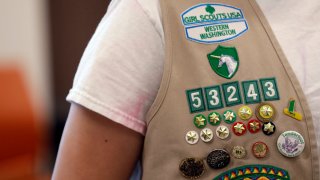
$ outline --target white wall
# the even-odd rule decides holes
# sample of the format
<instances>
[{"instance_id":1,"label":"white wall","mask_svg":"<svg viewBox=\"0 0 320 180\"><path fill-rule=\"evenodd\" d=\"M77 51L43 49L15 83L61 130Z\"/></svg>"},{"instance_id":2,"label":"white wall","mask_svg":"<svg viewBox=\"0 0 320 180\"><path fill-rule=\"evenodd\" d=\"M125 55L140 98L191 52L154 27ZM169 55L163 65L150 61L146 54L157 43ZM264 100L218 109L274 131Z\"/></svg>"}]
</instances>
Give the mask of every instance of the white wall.
<instances>
[{"instance_id":1,"label":"white wall","mask_svg":"<svg viewBox=\"0 0 320 180\"><path fill-rule=\"evenodd\" d=\"M35 107L46 116L50 115L51 103L51 88L50 79L49 56L49 35L48 28L49 23L47 1L45 0L0 0L0 68L4 66L19 66L22 70L27 83L27 85Z\"/></svg>"}]
</instances>

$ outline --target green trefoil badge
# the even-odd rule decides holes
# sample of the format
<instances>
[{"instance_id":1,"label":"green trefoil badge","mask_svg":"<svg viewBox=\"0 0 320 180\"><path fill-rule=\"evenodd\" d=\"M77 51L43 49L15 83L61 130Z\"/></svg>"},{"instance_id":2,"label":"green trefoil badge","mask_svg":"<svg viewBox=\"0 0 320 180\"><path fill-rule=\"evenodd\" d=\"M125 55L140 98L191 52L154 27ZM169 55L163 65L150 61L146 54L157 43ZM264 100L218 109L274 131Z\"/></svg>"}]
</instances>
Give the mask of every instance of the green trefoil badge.
<instances>
[{"instance_id":1,"label":"green trefoil badge","mask_svg":"<svg viewBox=\"0 0 320 180\"><path fill-rule=\"evenodd\" d=\"M206 11L207 12L211 14L213 14L215 12L215 8L210 5L207 5L205 9Z\"/></svg>"},{"instance_id":2,"label":"green trefoil badge","mask_svg":"<svg viewBox=\"0 0 320 180\"><path fill-rule=\"evenodd\" d=\"M236 73L238 69L239 65L239 59L237 51L235 47L230 47L218 45L218 47L213 51L207 55L210 65L213 71L220 76L225 78L227 79L231 79Z\"/></svg>"}]
</instances>

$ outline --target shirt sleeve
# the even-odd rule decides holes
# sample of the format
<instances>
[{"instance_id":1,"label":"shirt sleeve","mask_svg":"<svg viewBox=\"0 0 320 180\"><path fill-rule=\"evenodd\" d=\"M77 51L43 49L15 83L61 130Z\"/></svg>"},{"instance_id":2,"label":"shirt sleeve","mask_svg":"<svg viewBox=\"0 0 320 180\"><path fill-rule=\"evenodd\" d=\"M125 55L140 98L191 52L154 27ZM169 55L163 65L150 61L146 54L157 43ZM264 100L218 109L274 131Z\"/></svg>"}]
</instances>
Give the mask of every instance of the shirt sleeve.
<instances>
[{"instance_id":1,"label":"shirt sleeve","mask_svg":"<svg viewBox=\"0 0 320 180\"><path fill-rule=\"evenodd\" d=\"M118 0L110 5L108 11L100 23L95 33L89 43L81 59L74 81L73 86L68 95L67 100L81 105L133 130L144 135L146 127L145 117L147 112L155 98L159 88L163 70L164 57L163 44L161 36L150 19L141 6L136 0Z\"/></svg>"}]
</instances>

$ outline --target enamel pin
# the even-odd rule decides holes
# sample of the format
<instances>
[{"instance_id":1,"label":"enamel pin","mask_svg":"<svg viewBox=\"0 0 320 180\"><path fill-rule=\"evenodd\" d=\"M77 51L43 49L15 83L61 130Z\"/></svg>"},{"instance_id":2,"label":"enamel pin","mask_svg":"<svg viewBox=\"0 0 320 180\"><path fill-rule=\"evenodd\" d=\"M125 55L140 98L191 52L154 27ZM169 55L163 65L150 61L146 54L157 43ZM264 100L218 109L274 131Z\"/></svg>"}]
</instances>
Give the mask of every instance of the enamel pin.
<instances>
[{"instance_id":1,"label":"enamel pin","mask_svg":"<svg viewBox=\"0 0 320 180\"><path fill-rule=\"evenodd\" d=\"M301 121L302 119L302 115L298 112L295 111L295 100L291 98L289 101L289 105L288 108L284 108L283 113L284 111L284 114L289 116L297 120Z\"/></svg>"}]
</instances>

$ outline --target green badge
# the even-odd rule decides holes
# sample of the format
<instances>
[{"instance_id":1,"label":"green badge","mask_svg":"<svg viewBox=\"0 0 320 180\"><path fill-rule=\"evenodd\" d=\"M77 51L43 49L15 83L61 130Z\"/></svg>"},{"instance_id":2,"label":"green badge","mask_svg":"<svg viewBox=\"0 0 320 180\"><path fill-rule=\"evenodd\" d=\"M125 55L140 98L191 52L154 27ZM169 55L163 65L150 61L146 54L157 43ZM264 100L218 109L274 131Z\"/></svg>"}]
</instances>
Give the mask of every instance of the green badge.
<instances>
[{"instance_id":1,"label":"green badge","mask_svg":"<svg viewBox=\"0 0 320 180\"><path fill-rule=\"evenodd\" d=\"M204 115L200 114L199 114L194 117L194 121L193 121L195 126L198 128L204 128L206 126L207 122L206 117Z\"/></svg>"},{"instance_id":2,"label":"green badge","mask_svg":"<svg viewBox=\"0 0 320 180\"><path fill-rule=\"evenodd\" d=\"M226 110L223 115L224 117L224 121L228 124L230 124L236 121L236 113L234 111L230 110Z\"/></svg>"},{"instance_id":3,"label":"green badge","mask_svg":"<svg viewBox=\"0 0 320 180\"><path fill-rule=\"evenodd\" d=\"M207 55L210 64L212 69L220 76L225 78L230 79L235 75L238 69L239 65L239 59L237 51L235 47L229 47L218 45L218 47L212 52Z\"/></svg>"},{"instance_id":4,"label":"green badge","mask_svg":"<svg viewBox=\"0 0 320 180\"><path fill-rule=\"evenodd\" d=\"M222 119L221 120L221 115L217 112L211 112L208 116L208 121L211 125L216 126L220 124Z\"/></svg>"}]
</instances>

